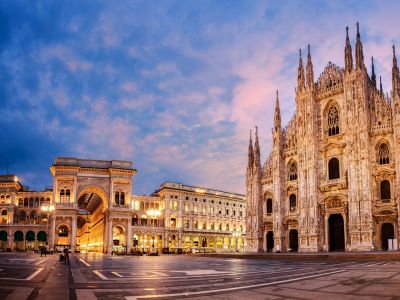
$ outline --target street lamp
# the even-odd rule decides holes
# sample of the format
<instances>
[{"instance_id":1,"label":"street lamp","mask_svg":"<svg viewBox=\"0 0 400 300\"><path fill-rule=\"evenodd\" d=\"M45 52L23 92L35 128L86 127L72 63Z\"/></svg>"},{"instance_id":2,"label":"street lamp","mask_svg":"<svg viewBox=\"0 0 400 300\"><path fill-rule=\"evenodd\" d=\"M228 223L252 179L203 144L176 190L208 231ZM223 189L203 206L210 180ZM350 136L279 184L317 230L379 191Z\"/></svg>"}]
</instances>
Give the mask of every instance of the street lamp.
<instances>
[{"instance_id":1,"label":"street lamp","mask_svg":"<svg viewBox=\"0 0 400 300\"><path fill-rule=\"evenodd\" d=\"M235 232L232 233L232 234L235 238L236 244L235 242L236 246L236 252L238 252L238 239L241 235L241 232L237 231Z\"/></svg>"},{"instance_id":2,"label":"street lamp","mask_svg":"<svg viewBox=\"0 0 400 300\"><path fill-rule=\"evenodd\" d=\"M46 229L48 236L49 234L49 225L50 213L54 211L55 209L56 208L52 205L49 204L41 206L41 209L44 213L45 211L47 216Z\"/></svg>"}]
</instances>

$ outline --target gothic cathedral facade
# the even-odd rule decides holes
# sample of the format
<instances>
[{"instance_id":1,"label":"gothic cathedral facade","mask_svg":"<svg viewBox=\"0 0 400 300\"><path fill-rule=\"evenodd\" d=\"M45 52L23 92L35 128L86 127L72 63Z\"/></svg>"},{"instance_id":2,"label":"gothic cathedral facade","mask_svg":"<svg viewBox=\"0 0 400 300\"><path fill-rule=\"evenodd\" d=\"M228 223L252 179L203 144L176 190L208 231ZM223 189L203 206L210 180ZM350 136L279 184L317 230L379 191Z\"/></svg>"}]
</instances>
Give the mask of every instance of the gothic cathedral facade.
<instances>
[{"instance_id":1,"label":"gothic cathedral facade","mask_svg":"<svg viewBox=\"0 0 400 300\"><path fill-rule=\"evenodd\" d=\"M272 136L272 150L263 166L260 161L260 150L257 128L254 146L250 135L246 184L247 188L246 229L247 252L275 252L362 251L398 249L397 241L400 229L399 211L400 195L400 81L395 49L393 45L392 88L390 95L383 93L381 79L378 87L372 57L372 71L370 76L364 64L363 48L357 22L357 30L354 61L347 27L344 54L344 69L330 62L315 83L309 45L306 67L304 71L300 49L296 95L296 112L286 127L282 129L278 95L277 91Z\"/></svg>"}]
</instances>

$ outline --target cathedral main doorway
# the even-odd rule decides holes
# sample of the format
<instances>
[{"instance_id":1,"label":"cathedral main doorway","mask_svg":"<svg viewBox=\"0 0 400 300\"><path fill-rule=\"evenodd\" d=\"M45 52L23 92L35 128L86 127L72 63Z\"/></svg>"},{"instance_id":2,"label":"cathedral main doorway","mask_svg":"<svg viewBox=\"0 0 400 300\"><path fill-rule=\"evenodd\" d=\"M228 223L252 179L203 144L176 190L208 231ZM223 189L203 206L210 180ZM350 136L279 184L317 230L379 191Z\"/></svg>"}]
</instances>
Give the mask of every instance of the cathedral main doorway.
<instances>
[{"instance_id":1,"label":"cathedral main doorway","mask_svg":"<svg viewBox=\"0 0 400 300\"><path fill-rule=\"evenodd\" d=\"M381 229L381 242L382 250L387 251L388 249L388 240L390 239L394 239L394 228L393 224L389 223L383 223Z\"/></svg>"},{"instance_id":2,"label":"cathedral main doorway","mask_svg":"<svg viewBox=\"0 0 400 300\"><path fill-rule=\"evenodd\" d=\"M344 225L344 221L341 214L333 214L329 216L329 251L344 251L345 249Z\"/></svg>"},{"instance_id":3,"label":"cathedral main doorway","mask_svg":"<svg viewBox=\"0 0 400 300\"><path fill-rule=\"evenodd\" d=\"M268 231L266 237L266 246L267 252L272 252L273 248L274 248L274 244L273 231Z\"/></svg>"},{"instance_id":4,"label":"cathedral main doorway","mask_svg":"<svg viewBox=\"0 0 400 300\"><path fill-rule=\"evenodd\" d=\"M291 252L297 252L298 250L298 231L294 229L291 229L289 233L289 247Z\"/></svg>"}]
</instances>

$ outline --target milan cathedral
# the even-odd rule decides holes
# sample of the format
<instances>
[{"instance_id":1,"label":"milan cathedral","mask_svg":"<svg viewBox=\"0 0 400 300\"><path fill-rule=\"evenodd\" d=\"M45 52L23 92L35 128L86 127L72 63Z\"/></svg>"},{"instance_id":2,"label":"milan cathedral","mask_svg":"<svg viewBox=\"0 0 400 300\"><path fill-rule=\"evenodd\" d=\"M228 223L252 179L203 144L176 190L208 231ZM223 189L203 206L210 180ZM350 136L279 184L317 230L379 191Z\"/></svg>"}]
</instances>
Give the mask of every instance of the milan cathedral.
<instances>
[{"instance_id":1,"label":"milan cathedral","mask_svg":"<svg viewBox=\"0 0 400 300\"><path fill-rule=\"evenodd\" d=\"M300 49L296 94L296 111L286 127L282 128L278 95L277 91L272 135L272 151L262 166L260 159L260 149L257 129L256 128L254 146L250 135L246 184L247 188L246 229L247 252L271 251L275 252L362 251L397 249L399 232L400 160L400 79L395 50L393 45L392 88L390 95L383 92L381 78L378 86L374 66L374 61L371 57L372 69L369 75L365 64L358 22L357 29L354 60L347 27L344 52L344 68L329 62L316 82L314 78L310 47L309 45L305 70Z\"/></svg>"}]
</instances>

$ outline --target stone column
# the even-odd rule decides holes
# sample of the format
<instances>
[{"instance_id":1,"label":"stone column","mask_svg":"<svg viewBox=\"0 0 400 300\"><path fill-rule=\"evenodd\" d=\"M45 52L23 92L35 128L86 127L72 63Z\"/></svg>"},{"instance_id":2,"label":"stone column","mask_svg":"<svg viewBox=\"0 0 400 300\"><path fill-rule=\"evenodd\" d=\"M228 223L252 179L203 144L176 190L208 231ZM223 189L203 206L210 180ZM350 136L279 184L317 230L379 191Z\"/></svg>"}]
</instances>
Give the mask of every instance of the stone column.
<instances>
[{"instance_id":1,"label":"stone column","mask_svg":"<svg viewBox=\"0 0 400 300\"><path fill-rule=\"evenodd\" d=\"M127 251L129 254L132 247L132 230L131 221L129 218L127 221L127 234L126 241Z\"/></svg>"},{"instance_id":2,"label":"stone column","mask_svg":"<svg viewBox=\"0 0 400 300\"><path fill-rule=\"evenodd\" d=\"M71 248L71 252L74 253L76 249L75 250L76 244L76 239L77 223L77 218L78 217L74 216L72 218L72 227L71 225L72 231Z\"/></svg>"},{"instance_id":3,"label":"stone column","mask_svg":"<svg viewBox=\"0 0 400 300\"><path fill-rule=\"evenodd\" d=\"M50 243L49 248L50 250L54 250L55 242L55 235L56 227L55 225L56 217L53 215L51 219L51 227L50 232L46 233L50 236ZM50 218L50 215L49 216Z\"/></svg>"},{"instance_id":4,"label":"stone column","mask_svg":"<svg viewBox=\"0 0 400 300\"><path fill-rule=\"evenodd\" d=\"M109 224L107 216L105 214L105 219L104 232L103 237L104 235L103 244L103 253L107 253L107 248L109 237L108 238L109 229L108 231Z\"/></svg>"},{"instance_id":5,"label":"stone column","mask_svg":"<svg viewBox=\"0 0 400 300\"><path fill-rule=\"evenodd\" d=\"M113 227L112 220L110 217L108 227L108 238L107 253L111 254L112 250L113 240Z\"/></svg>"}]
</instances>

